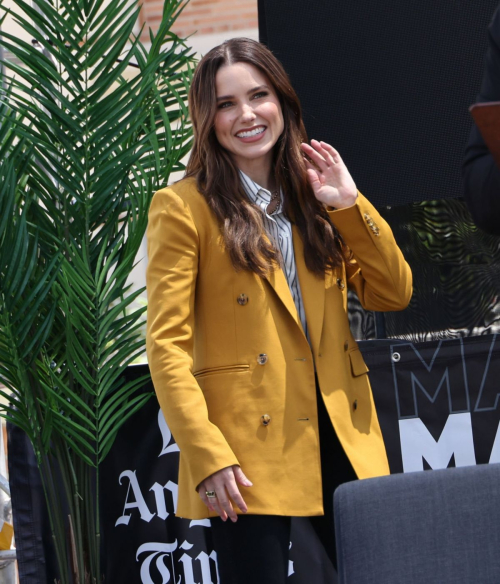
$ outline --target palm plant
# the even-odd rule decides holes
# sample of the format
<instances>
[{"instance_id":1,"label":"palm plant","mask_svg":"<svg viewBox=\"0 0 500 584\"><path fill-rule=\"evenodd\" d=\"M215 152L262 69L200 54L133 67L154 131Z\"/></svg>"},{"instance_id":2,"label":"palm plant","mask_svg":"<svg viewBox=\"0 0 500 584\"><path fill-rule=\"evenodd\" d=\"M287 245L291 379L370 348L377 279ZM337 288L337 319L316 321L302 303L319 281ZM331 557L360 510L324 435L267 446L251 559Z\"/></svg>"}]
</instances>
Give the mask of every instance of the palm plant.
<instances>
[{"instance_id":1,"label":"palm plant","mask_svg":"<svg viewBox=\"0 0 500 584\"><path fill-rule=\"evenodd\" d=\"M156 35L150 31L151 46L148 50L134 33L140 8L128 0L12 0L14 18L34 39L30 44L5 31L0 33L0 45L14 57L3 61L0 91L0 381L5 387L1 415L23 429L32 441L44 486L62 583L100 582L99 468L122 424L150 398L137 390L145 380L125 381L124 370L145 350L140 329L145 308L133 302L144 290L132 291L127 282L145 231L148 208L153 192L165 184L171 171L182 169L180 161L190 148L191 130L185 105L194 56L183 40L171 32L172 25L184 5L181 0L165 0L162 20ZM0 0L0 25L10 10ZM126 79L123 74L133 66L135 75Z\"/></svg>"}]
</instances>

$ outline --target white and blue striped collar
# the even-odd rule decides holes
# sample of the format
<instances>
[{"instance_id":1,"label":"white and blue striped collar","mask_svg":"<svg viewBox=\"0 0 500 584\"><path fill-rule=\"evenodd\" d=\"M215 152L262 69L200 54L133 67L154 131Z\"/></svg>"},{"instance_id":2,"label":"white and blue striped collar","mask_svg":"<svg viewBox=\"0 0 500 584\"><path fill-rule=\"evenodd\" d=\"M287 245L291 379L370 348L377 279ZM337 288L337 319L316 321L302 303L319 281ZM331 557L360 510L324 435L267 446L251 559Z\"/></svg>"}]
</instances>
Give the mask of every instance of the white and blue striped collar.
<instances>
[{"instance_id":1,"label":"white and blue striped collar","mask_svg":"<svg viewBox=\"0 0 500 584\"><path fill-rule=\"evenodd\" d=\"M271 200L271 192L258 184L249 177L243 171L239 170L242 183L245 191L251 200L256 204L265 212ZM282 212L282 201L283 197L281 196L279 204L273 214Z\"/></svg>"}]
</instances>

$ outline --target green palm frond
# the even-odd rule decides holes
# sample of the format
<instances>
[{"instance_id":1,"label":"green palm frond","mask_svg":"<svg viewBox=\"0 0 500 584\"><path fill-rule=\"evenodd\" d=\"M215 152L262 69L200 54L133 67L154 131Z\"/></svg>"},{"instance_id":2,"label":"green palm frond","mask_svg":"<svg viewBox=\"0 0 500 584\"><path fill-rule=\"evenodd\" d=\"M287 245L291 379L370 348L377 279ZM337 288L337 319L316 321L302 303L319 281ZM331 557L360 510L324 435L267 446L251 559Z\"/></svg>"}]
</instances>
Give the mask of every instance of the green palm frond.
<instances>
[{"instance_id":1,"label":"green palm frond","mask_svg":"<svg viewBox=\"0 0 500 584\"><path fill-rule=\"evenodd\" d=\"M92 480L98 480L100 463L109 452L119 428L151 397L139 391L146 378L125 381L126 368L145 352L141 330L145 308L136 302L144 290L132 290L128 282L146 229L148 208L154 191L166 183L171 172L182 169L181 160L190 150L192 130L185 105L195 60L187 44L170 31L185 2L165 0L161 25L156 33L150 32L150 47L146 47L134 33L140 8L127 0L12 0L13 10L0 1L0 23L8 13L34 40L29 43L2 29L0 43L15 60L3 60L0 92L0 383L4 384L2 415L25 430L34 446L48 497L62 582L99 581L99 512ZM53 479L56 460L68 502L77 564L67 562L70 547L65 519L58 511L58 491Z\"/></svg>"}]
</instances>

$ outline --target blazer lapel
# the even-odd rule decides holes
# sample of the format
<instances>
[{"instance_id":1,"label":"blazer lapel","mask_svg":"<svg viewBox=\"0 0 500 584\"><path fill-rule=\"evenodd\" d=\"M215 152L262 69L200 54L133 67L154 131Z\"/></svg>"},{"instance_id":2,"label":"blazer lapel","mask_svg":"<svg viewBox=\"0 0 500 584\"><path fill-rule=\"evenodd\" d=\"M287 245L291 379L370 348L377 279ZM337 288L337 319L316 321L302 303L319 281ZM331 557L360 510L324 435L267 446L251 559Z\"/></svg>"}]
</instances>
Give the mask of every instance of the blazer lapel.
<instances>
[{"instance_id":1,"label":"blazer lapel","mask_svg":"<svg viewBox=\"0 0 500 584\"><path fill-rule=\"evenodd\" d=\"M318 352L321 338L324 314L325 292L325 277L318 276L309 270L305 264L303 243L297 228L295 225L292 226L294 249L296 265L306 317L309 335L312 347Z\"/></svg>"},{"instance_id":2,"label":"blazer lapel","mask_svg":"<svg viewBox=\"0 0 500 584\"><path fill-rule=\"evenodd\" d=\"M299 233L295 225L292 225L292 233L296 266L306 317L310 341L317 353L319 349L323 323L325 295L325 279L309 271L305 264L303 244ZM284 271L280 267L269 274L266 278L304 334L302 326Z\"/></svg>"},{"instance_id":3,"label":"blazer lapel","mask_svg":"<svg viewBox=\"0 0 500 584\"><path fill-rule=\"evenodd\" d=\"M302 331L303 332L302 326L286 277L283 269L277 268L266 277L267 280L290 313Z\"/></svg>"}]
</instances>

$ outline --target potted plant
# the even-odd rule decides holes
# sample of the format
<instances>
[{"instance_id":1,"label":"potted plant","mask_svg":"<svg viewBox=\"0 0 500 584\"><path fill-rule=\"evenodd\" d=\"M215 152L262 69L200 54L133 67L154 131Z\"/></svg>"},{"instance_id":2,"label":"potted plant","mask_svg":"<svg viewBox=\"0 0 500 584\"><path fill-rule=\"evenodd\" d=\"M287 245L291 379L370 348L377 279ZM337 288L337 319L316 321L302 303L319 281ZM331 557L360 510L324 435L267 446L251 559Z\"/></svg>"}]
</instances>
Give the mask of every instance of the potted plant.
<instances>
[{"instance_id":1,"label":"potted plant","mask_svg":"<svg viewBox=\"0 0 500 584\"><path fill-rule=\"evenodd\" d=\"M33 446L44 486L62 584L101 583L98 470L122 424L150 397L138 391L145 378L125 382L124 371L145 350L140 330L145 307L134 302L143 291L132 291L127 281L145 232L148 208L153 192L165 184L171 172L182 168L180 160L190 149L191 131L185 103L195 57L185 42L170 31L184 4L181 0L165 0L162 19L157 33L150 32L150 47L144 46L136 29L140 7L128 0L14 0L12 12L0 1L0 25L9 12L33 39L31 44L2 29L0 43L3 50L0 95L0 382L6 389L0 392L6 401L1 414L26 432ZM136 74L124 77L132 67Z\"/></svg>"}]
</instances>

